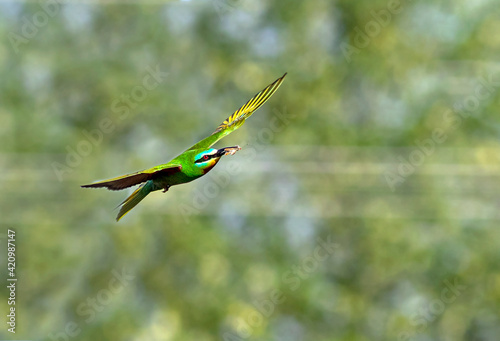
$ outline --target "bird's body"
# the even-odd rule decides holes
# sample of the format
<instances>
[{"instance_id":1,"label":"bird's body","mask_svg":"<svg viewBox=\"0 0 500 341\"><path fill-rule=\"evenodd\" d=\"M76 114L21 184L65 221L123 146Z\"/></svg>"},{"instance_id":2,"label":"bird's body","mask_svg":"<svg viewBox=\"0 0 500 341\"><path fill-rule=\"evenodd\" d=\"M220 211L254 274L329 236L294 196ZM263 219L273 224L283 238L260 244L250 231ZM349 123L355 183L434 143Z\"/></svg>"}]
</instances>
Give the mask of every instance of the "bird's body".
<instances>
[{"instance_id":1,"label":"bird's body","mask_svg":"<svg viewBox=\"0 0 500 341\"><path fill-rule=\"evenodd\" d=\"M125 201L120 204L121 207L117 217L117 221L135 206L152 191L162 190L166 192L171 186L190 182L208 173L220 160L223 155L231 155L242 148L238 146L216 149L210 148L216 142L241 126L248 117L263 104L276 91L283 81L286 74L257 94L242 107L229 117L216 129L214 133L197 143L184 152L167 163L142 171L82 186L88 188L104 187L110 190L121 190L135 185L142 184Z\"/></svg>"}]
</instances>

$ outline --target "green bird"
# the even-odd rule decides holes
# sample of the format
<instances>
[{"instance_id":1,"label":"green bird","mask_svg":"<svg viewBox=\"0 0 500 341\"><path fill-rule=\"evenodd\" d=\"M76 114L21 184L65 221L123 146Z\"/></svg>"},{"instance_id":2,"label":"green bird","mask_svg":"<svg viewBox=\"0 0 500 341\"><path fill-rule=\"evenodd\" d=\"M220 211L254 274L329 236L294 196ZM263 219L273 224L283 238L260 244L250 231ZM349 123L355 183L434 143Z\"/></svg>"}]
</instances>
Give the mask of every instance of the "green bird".
<instances>
[{"instance_id":1,"label":"green bird","mask_svg":"<svg viewBox=\"0 0 500 341\"><path fill-rule=\"evenodd\" d=\"M167 163L145 170L82 186L84 188L97 188L104 187L110 190L121 190L136 185L141 184L134 192L119 205L120 209L115 221L118 221L150 193L161 189L165 193L172 186L190 182L208 173L220 160L223 155L232 155L242 147L236 146L217 149L211 148L215 143L241 126L244 122L248 118L272 96L282 83L286 75L286 73L253 97L244 105L218 126L214 133L200 141Z\"/></svg>"}]
</instances>

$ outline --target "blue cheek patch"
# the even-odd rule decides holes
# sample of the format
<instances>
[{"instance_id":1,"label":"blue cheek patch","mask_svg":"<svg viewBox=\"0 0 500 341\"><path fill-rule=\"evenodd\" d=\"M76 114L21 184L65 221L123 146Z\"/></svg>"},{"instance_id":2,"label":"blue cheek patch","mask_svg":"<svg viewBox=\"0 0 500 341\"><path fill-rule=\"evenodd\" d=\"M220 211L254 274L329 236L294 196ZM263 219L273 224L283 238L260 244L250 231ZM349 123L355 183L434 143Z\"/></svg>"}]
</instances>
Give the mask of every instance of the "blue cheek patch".
<instances>
[{"instance_id":1,"label":"blue cheek patch","mask_svg":"<svg viewBox=\"0 0 500 341\"><path fill-rule=\"evenodd\" d=\"M199 168L201 168L203 169L214 165L215 164L215 160L213 159L211 159L205 162L196 163L195 165Z\"/></svg>"}]
</instances>

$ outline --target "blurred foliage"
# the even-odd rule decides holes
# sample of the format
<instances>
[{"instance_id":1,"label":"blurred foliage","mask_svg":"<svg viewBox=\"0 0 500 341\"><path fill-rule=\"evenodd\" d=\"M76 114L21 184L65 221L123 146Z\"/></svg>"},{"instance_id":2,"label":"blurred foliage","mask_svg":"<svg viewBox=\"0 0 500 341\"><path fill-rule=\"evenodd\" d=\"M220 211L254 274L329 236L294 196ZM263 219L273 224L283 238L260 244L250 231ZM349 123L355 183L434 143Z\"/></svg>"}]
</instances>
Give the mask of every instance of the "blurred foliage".
<instances>
[{"instance_id":1,"label":"blurred foliage","mask_svg":"<svg viewBox=\"0 0 500 341\"><path fill-rule=\"evenodd\" d=\"M1 220L0 242L4 251L7 228L17 231L17 334L8 333L3 321L0 339L16 340L496 340L500 332L499 174L500 154L498 121L500 76L498 57L500 14L496 1L333 1L194 0L165 2L157 1L0 2L0 110ZM113 209L128 193L81 189L79 185L162 164L205 136L250 97L285 72L290 73L279 91L239 130L217 145L241 145L244 150L223 160L207 177L172 189L166 194L153 193L117 225ZM328 238L336 244L335 251L321 259L317 248ZM145 87L153 68L168 73L148 91ZM391 189L387 174L400 175L400 167L411 169ZM0 292L0 315L8 314L6 288ZM2 254L0 274L7 279L7 261ZM418 154L425 155L415 167L407 165ZM271 122L280 117L280 130L272 131ZM447 137L442 141L433 140L436 129ZM229 166L240 167L232 175Z\"/></svg>"}]
</instances>

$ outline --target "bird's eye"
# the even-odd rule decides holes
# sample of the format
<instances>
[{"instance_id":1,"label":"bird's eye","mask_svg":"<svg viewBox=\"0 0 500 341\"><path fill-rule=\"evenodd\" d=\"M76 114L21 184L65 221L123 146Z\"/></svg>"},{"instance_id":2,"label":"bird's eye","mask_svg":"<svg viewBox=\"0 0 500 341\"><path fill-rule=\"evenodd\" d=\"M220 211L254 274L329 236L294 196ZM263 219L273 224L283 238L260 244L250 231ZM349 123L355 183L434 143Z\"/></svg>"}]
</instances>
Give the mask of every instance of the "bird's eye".
<instances>
[{"instance_id":1,"label":"bird's eye","mask_svg":"<svg viewBox=\"0 0 500 341\"><path fill-rule=\"evenodd\" d=\"M208 155L204 155L203 158L204 160L208 160L209 158L209 156Z\"/></svg>"}]
</instances>

